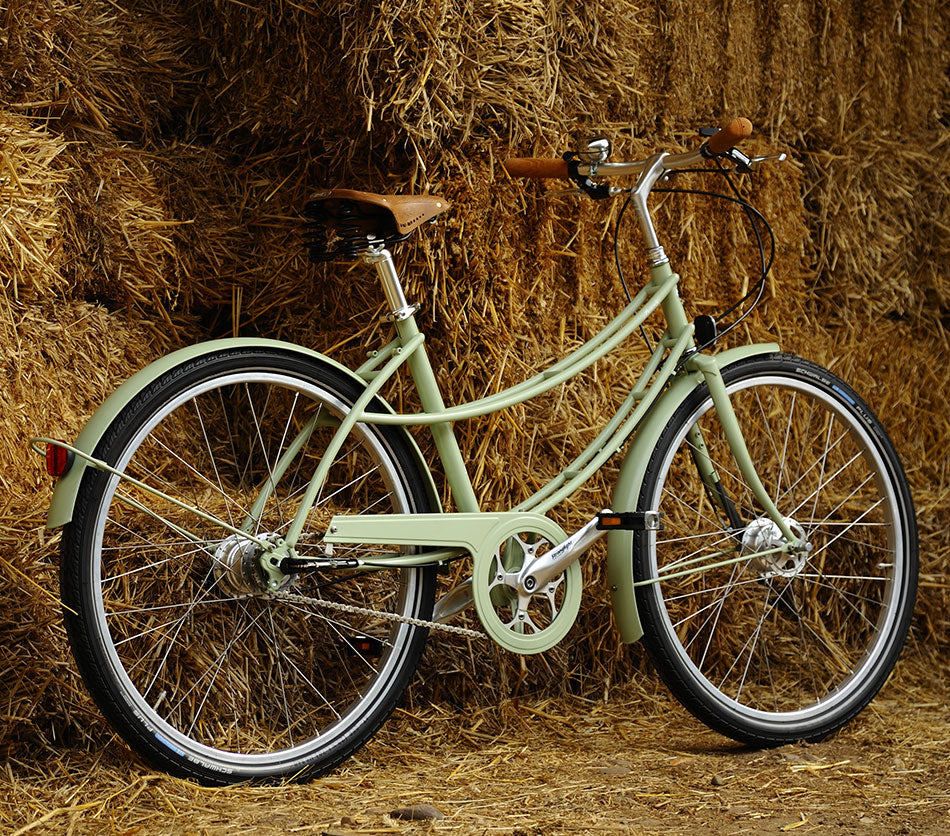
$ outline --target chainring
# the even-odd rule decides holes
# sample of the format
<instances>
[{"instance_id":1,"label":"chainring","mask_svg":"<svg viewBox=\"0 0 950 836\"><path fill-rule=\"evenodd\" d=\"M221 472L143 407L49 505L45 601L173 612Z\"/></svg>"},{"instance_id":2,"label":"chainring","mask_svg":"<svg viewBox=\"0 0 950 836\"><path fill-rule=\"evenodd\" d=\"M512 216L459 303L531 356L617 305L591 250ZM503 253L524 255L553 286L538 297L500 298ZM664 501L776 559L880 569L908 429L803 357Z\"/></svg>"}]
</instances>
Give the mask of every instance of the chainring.
<instances>
[{"instance_id":1,"label":"chainring","mask_svg":"<svg viewBox=\"0 0 950 836\"><path fill-rule=\"evenodd\" d=\"M582 576L579 562L575 561L562 574L530 593L520 592L512 582L527 560L543 553L567 538L557 525L537 526L521 521L500 540L496 548L474 555L473 592L477 612L484 629L493 640L507 650L524 655L540 653L556 645L572 627L579 611L582 589Z\"/></svg>"}]
</instances>

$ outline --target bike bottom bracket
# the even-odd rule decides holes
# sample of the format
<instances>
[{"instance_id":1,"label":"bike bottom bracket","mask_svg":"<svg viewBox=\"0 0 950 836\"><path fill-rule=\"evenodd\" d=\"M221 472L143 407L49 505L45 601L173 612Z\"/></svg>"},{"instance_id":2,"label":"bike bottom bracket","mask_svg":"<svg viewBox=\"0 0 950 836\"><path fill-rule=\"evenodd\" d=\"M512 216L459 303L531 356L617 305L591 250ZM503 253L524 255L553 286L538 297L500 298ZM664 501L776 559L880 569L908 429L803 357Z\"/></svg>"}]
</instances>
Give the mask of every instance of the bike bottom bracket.
<instances>
[{"instance_id":1,"label":"bike bottom bracket","mask_svg":"<svg viewBox=\"0 0 950 836\"><path fill-rule=\"evenodd\" d=\"M582 587L581 569L578 562L571 563L560 575L543 584L538 584L532 589L519 588L517 579L526 564L564 539L547 532L518 531L505 538L492 554L478 555L473 576L473 590L477 612L483 626L493 640L506 649L519 654L532 654L542 652L556 645L570 631L579 610Z\"/></svg>"}]
</instances>

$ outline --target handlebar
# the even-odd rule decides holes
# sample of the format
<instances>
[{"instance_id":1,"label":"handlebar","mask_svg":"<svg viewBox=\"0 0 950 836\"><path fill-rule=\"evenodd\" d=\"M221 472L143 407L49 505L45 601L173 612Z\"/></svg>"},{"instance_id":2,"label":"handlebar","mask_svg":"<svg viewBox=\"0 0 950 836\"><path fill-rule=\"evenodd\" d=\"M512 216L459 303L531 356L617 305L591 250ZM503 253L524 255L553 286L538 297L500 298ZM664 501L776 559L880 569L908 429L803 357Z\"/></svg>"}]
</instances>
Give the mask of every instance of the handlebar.
<instances>
[{"instance_id":1,"label":"handlebar","mask_svg":"<svg viewBox=\"0 0 950 836\"><path fill-rule=\"evenodd\" d=\"M664 156L662 163L664 169L669 170L688 167L701 162L702 158L727 153L739 142L752 134L753 126L747 118L740 117L733 120L707 140L699 149L681 154ZM503 165L510 176L536 179L569 179L568 163L564 159L552 158L516 158L507 159ZM579 163L577 170L580 175L620 176L639 173L650 161L627 162Z\"/></svg>"},{"instance_id":2,"label":"handlebar","mask_svg":"<svg viewBox=\"0 0 950 836\"><path fill-rule=\"evenodd\" d=\"M555 158L511 158L503 164L507 172L514 177L523 177L535 179L568 179L568 166L566 160Z\"/></svg>"},{"instance_id":3,"label":"handlebar","mask_svg":"<svg viewBox=\"0 0 950 836\"><path fill-rule=\"evenodd\" d=\"M751 135L753 127L750 121L742 116L734 119L706 141L706 147L709 154L716 155L723 154L742 140L747 138Z\"/></svg>"}]
</instances>

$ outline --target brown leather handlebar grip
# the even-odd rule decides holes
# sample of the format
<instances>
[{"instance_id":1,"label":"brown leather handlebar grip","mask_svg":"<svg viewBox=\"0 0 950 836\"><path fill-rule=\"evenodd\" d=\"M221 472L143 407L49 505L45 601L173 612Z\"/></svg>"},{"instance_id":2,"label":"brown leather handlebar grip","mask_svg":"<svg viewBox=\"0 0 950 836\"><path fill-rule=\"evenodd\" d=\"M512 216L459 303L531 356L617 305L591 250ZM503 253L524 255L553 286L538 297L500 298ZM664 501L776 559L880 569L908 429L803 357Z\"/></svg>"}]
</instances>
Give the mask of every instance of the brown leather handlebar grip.
<instances>
[{"instance_id":1,"label":"brown leather handlebar grip","mask_svg":"<svg viewBox=\"0 0 950 836\"><path fill-rule=\"evenodd\" d=\"M568 175L567 163L563 159L551 158L510 158L504 162L504 169L513 177L524 177L536 179L552 178L567 179Z\"/></svg>"},{"instance_id":2,"label":"brown leather handlebar grip","mask_svg":"<svg viewBox=\"0 0 950 836\"><path fill-rule=\"evenodd\" d=\"M708 151L712 154L721 154L728 150L744 139L751 135L753 127L750 121L742 116L734 119L717 133L708 139L706 144Z\"/></svg>"}]
</instances>

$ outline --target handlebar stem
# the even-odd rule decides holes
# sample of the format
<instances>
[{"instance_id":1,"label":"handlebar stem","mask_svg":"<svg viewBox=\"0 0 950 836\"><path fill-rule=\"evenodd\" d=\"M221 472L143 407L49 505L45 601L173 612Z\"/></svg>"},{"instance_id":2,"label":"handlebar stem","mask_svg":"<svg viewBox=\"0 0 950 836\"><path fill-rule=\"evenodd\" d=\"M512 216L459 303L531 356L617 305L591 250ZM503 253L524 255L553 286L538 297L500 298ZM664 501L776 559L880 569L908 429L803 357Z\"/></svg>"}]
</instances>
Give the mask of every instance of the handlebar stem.
<instances>
[{"instance_id":1,"label":"handlebar stem","mask_svg":"<svg viewBox=\"0 0 950 836\"><path fill-rule=\"evenodd\" d=\"M666 154L660 152L646 160L631 194L631 199L642 230L647 249L648 266L652 268L668 262L669 260L659 242L649 209L647 201L651 190L657 181L666 173L667 169L663 164Z\"/></svg>"},{"instance_id":2,"label":"handlebar stem","mask_svg":"<svg viewBox=\"0 0 950 836\"><path fill-rule=\"evenodd\" d=\"M648 266L652 268L670 262L659 242L648 206L649 195L656 182L669 172L695 165L702 159L701 150L695 150L683 154L671 155L664 153L657 153L644 161L635 185L631 193L631 199L642 230L647 249ZM605 169L606 164L600 167Z\"/></svg>"}]
</instances>

